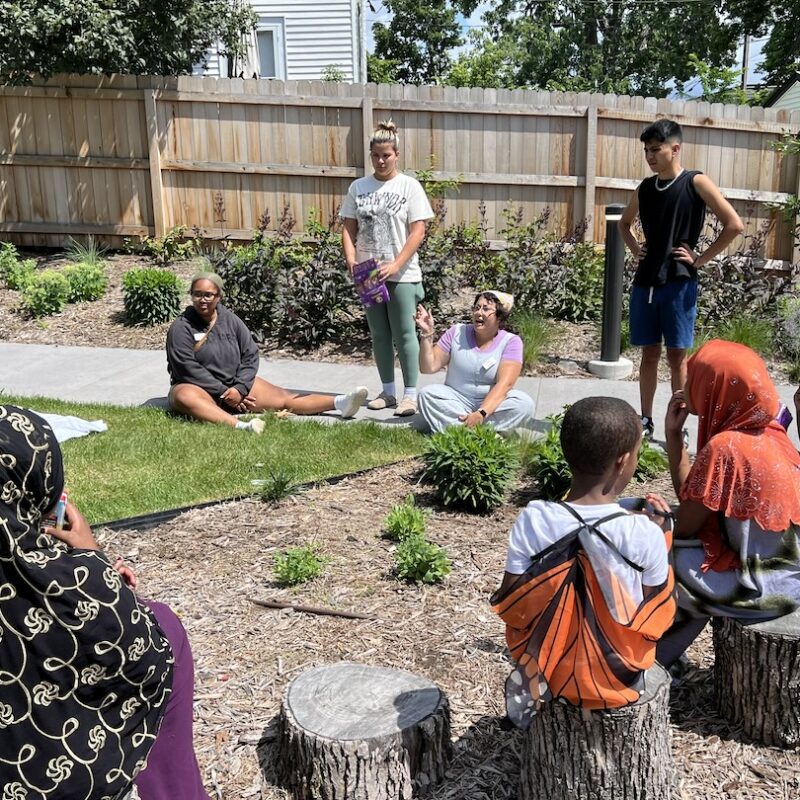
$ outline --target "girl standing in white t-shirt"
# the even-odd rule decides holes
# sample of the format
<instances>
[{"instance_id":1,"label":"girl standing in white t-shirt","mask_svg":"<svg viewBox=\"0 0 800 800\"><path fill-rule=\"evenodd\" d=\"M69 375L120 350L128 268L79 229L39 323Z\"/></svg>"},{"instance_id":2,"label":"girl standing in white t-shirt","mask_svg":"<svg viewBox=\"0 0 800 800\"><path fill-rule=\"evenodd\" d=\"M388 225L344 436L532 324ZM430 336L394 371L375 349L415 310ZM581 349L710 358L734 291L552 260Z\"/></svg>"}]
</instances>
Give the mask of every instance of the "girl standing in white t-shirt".
<instances>
[{"instance_id":1,"label":"girl standing in white t-shirt","mask_svg":"<svg viewBox=\"0 0 800 800\"><path fill-rule=\"evenodd\" d=\"M423 188L418 181L398 171L399 138L395 124L391 121L379 123L370 140L370 153L374 174L354 181L349 188L340 213L344 220L343 249L346 262L351 275L355 265L372 257L380 263L379 277L387 284L389 303L366 307L365 311L372 338L374 356L382 383L382 392L367 404L373 410L394 407L396 416L410 416L417 412L417 393L419 345L416 335L414 317L417 304L425 297L417 252L425 237L425 221L435 216ZM398 404L394 375L394 350L396 346L404 381L403 397Z\"/></svg>"}]
</instances>

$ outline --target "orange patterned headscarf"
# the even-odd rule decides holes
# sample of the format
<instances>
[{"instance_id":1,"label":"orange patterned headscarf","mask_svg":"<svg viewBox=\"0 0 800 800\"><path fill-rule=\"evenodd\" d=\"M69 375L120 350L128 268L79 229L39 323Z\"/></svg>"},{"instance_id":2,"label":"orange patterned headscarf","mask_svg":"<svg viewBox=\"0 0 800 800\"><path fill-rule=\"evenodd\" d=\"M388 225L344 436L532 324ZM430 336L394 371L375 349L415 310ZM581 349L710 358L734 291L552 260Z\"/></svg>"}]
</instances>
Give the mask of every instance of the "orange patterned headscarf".
<instances>
[{"instance_id":1,"label":"orange patterned headscarf","mask_svg":"<svg viewBox=\"0 0 800 800\"><path fill-rule=\"evenodd\" d=\"M783 532L792 522L800 524L800 456L782 427L775 419L781 401L763 362L754 351L743 345L714 339L700 348L688 361L687 397L694 413L698 416L697 456L680 492L680 500L693 500L725 516L741 520L753 519L765 530ZM699 536L706 546L707 566L716 569L726 569L734 565L731 560L732 553L723 545L717 526L716 533L707 530Z\"/></svg>"}]
</instances>

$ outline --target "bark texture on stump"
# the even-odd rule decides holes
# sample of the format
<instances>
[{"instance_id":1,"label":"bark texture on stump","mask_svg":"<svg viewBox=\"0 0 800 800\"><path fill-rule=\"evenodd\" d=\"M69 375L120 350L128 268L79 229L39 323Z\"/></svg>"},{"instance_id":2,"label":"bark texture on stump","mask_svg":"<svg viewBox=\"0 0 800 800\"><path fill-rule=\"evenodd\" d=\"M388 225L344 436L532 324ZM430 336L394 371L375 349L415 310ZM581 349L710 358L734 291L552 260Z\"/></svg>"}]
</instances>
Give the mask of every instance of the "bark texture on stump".
<instances>
[{"instance_id":1,"label":"bark texture on stump","mask_svg":"<svg viewBox=\"0 0 800 800\"><path fill-rule=\"evenodd\" d=\"M401 670L344 662L307 670L291 682L284 695L278 726L277 773L281 784L290 790L298 800L404 800L420 794L443 778L452 753L448 700L438 686L423 678Z\"/></svg>"},{"instance_id":2,"label":"bark texture on stump","mask_svg":"<svg viewBox=\"0 0 800 800\"><path fill-rule=\"evenodd\" d=\"M534 716L525 740L521 779L521 799L526 800L669 800L672 791L673 773L668 709L670 680L665 670L656 664L645 675L645 693L636 704L608 711L589 711L558 701L545 704Z\"/></svg>"},{"instance_id":3,"label":"bark texture on stump","mask_svg":"<svg viewBox=\"0 0 800 800\"><path fill-rule=\"evenodd\" d=\"M728 722L741 726L745 734L754 740L765 744L793 748L800 745L800 610L775 620L746 626L728 618L714 620L714 644L715 656L714 679L718 711Z\"/></svg>"}]
</instances>

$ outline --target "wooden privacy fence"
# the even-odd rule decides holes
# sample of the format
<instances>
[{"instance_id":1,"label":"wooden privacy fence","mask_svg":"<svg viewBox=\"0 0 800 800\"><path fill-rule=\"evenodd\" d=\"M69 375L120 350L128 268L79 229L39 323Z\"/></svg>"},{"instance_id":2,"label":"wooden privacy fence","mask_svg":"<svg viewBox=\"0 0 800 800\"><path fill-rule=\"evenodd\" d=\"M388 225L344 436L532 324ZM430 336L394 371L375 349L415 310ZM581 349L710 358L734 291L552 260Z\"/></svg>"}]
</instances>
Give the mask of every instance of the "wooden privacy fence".
<instances>
[{"instance_id":1,"label":"wooden privacy fence","mask_svg":"<svg viewBox=\"0 0 800 800\"><path fill-rule=\"evenodd\" d=\"M116 245L126 236L163 234L175 225L199 229L206 238L249 239L266 209L275 230L284 207L288 207L299 231L314 208L324 223L338 207L350 181L369 170L368 137L377 121L391 116L401 129L401 164L407 171L427 168L433 155L436 178L461 178L461 189L446 200L448 223L476 220L481 203L490 239L500 238L508 203L521 208L527 221L550 208L549 226L564 233L585 218L591 220L587 236L604 241L603 205L625 201L648 171L638 137L643 127L658 116L669 116L684 125L684 165L707 172L739 210L751 235L772 219L764 256L779 259L798 259L789 230L771 204L782 203L800 190L798 160L771 147L783 132L800 130L800 112L625 96L439 87L177 77L61 76L36 86L0 88L0 233L22 245L61 246L68 237L93 233Z\"/></svg>"}]
</instances>

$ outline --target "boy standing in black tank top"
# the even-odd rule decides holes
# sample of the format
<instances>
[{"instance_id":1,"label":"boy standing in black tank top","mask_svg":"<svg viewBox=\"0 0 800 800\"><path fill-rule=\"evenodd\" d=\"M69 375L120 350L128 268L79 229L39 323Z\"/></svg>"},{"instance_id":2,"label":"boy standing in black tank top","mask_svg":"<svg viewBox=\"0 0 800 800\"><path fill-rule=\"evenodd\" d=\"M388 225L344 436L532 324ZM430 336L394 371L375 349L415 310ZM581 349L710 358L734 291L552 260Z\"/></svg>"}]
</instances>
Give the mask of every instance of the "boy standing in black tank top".
<instances>
[{"instance_id":1,"label":"boy standing in black tank top","mask_svg":"<svg viewBox=\"0 0 800 800\"><path fill-rule=\"evenodd\" d=\"M687 351L693 344L697 294L697 270L723 251L744 230L741 219L710 178L698 171L687 171L680 164L682 133L680 126L674 121L661 119L647 127L640 136L648 164L655 175L642 181L618 223L623 239L638 261L630 303L630 327L632 344L643 347L639 376L642 423L646 437L653 438L652 408L658 380L658 368L663 340L666 345L673 392L683 389L686 379ZM706 206L711 209L723 226L719 235L702 254L694 251L704 224ZM644 233L644 243L639 243L630 229L638 213Z\"/></svg>"}]
</instances>

